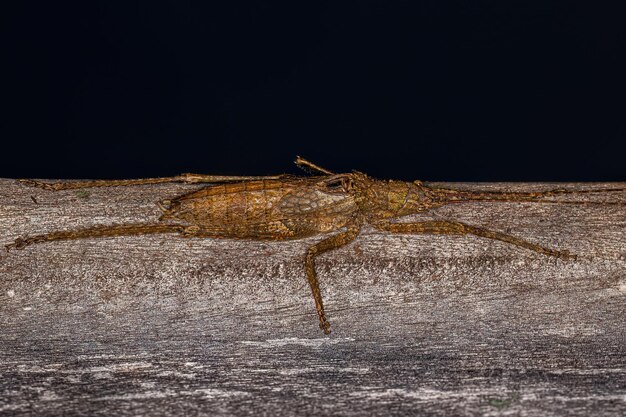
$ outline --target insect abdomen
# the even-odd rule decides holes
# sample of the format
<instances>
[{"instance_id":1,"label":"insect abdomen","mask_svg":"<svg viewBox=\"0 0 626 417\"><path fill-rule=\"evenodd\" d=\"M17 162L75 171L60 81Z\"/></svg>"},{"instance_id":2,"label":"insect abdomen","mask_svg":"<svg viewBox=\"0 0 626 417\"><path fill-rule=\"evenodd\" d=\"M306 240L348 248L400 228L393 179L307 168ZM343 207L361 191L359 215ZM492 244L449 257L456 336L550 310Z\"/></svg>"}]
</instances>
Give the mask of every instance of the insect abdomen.
<instances>
[{"instance_id":1,"label":"insect abdomen","mask_svg":"<svg viewBox=\"0 0 626 417\"><path fill-rule=\"evenodd\" d=\"M302 181L292 182L267 180L213 186L207 187L174 200L167 211L165 217L172 217L198 226L217 237L284 239L305 237L321 232L335 230L344 226L356 208L347 196L339 197L325 194L316 188L314 181Z\"/></svg>"},{"instance_id":2,"label":"insect abdomen","mask_svg":"<svg viewBox=\"0 0 626 417\"><path fill-rule=\"evenodd\" d=\"M284 235L287 230L281 230L280 223L275 217L273 208L285 192L285 184L278 181L268 180L262 180L228 184L216 185L207 187L181 197L173 201L166 214L167 216L179 219L225 237L263 237L259 235L268 233Z\"/></svg>"}]
</instances>

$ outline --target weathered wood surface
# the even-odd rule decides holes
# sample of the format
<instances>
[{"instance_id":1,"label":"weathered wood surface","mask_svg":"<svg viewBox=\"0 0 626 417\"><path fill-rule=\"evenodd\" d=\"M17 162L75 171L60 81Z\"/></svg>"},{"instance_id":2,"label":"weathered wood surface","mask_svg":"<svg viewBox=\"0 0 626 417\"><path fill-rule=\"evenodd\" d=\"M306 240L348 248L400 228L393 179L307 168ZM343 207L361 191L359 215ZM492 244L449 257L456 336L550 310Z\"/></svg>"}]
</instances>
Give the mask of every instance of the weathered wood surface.
<instances>
[{"instance_id":1,"label":"weathered wood surface","mask_svg":"<svg viewBox=\"0 0 626 417\"><path fill-rule=\"evenodd\" d=\"M580 255L579 260L557 260L498 242L475 237L414 236L385 235L367 228L354 244L322 256L318 261L322 290L333 332L328 338L320 330L303 269L303 251L319 238L275 243L179 238L170 235L114 238L35 245L24 250L0 254L0 414L76 415L311 414L529 415L624 415L626 411L626 205L565 205L522 203L470 203L440 208L422 218L450 218L505 231L554 248L567 249ZM66 228L157 219L159 212L154 202L199 186L165 185L53 192L24 187L11 180L0 180L0 244L10 243L15 237ZM459 187L526 190L551 188L548 184L450 185ZM626 202L626 193L584 196L589 200ZM569 184L573 189L590 186Z\"/></svg>"}]
</instances>

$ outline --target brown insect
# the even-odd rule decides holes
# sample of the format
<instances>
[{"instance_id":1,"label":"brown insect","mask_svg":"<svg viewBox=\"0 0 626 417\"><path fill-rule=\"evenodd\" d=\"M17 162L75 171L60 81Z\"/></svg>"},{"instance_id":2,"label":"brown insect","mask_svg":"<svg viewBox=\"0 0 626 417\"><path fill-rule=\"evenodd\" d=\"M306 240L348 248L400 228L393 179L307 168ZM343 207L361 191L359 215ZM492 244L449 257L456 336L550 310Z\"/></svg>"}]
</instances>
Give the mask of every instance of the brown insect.
<instances>
[{"instance_id":1,"label":"brown insect","mask_svg":"<svg viewBox=\"0 0 626 417\"><path fill-rule=\"evenodd\" d=\"M326 334L330 334L330 324L326 319L315 266L315 256L350 243L358 236L362 226L368 224L379 230L394 233L412 234L475 235L504 242L557 258L575 258L567 252L551 249L508 234L455 221L439 220L404 223L394 222L396 218L437 208L448 204L481 200L498 201L540 201L554 203L556 201L542 199L553 195L591 192L620 191L625 189L610 189L579 191L557 190L525 193L507 192L474 192L439 188L419 182L385 181L373 179L360 172L335 174L299 157L294 161L302 168L315 172L316 176L300 177L286 175L261 177L184 174L174 177L125 180L102 180L50 183L31 180L19 180L23 184L54 191L90 187L124 186L175 182L212 184L198 190L158 203L163 212L158 221L150 223L97 226L78 230L60 231L18 239L6 249L21 249L35 243L86 238L168 233L175 233L182 237L213 238L232 238L256 240L281 240L298 239L331 232L338 232L309 247L305 257L305 269L317 310L321 328Z\"/></svg>"}]
</instances>

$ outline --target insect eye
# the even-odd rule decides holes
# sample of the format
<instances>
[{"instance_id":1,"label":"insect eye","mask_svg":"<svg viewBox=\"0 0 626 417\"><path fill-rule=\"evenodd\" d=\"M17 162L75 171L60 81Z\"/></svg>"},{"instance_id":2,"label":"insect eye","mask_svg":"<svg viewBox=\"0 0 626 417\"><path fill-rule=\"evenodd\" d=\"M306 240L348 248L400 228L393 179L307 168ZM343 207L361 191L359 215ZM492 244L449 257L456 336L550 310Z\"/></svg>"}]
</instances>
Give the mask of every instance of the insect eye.
<instances>
[{"instance_id":1,"label":"insect eye","mask_svg":"<svg viewBox=\"0 0 626 417\"><path fill-rule=\"evenodd\" d=\"M334 180L325 184L328 189L335 190L342 188L343 188L343 182L340 180Z\"/></svg>"},{"instance_id":2,"label":"insect eye","mask_svg":"<svg viewBox=\"0 0 626 417\"><path fill-rule=\"evenodd\" d=\"M343 193L348 192L351 188L351 181L347 178L335 178L330 180L323 183L325 191L332 193Z\"/></svg>"}]
</instances>

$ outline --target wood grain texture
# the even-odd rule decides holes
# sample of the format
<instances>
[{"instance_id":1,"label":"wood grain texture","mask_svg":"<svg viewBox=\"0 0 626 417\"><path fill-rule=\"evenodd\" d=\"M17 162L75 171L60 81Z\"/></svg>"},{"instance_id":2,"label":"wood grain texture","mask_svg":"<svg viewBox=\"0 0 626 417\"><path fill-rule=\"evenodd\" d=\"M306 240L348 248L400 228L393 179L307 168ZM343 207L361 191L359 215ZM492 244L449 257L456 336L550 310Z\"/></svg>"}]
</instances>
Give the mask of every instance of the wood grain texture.
<instances>
[{"instance_id":1,"label":"wood grain texture","mask_svg":"<svg viewBox=\"0 0 626 417\"><path fill-rule=\"evenodd\" d=\"M327 314L334 327L331 336L321 334L303 267L305 250L321 237L288 242L261 242L180 238L170 235L94 239L35 245L24 250L0 254L0 415L127 415L254 414L425 415L624 415L626 411L626 206L597 202L626 202L626 192L564 197L560 199L596 201L589 205L526 203L467 203L443 207L415 219L453 219L514 234L549 247L568 250L581 256L576 260L558 260L502 243L471 236L403 236L386 234L366 228L353 244L319 257L318 267ZM154 203L200 187L171 184L52 192L26 187L11 180L0 180L0 244L10 243L17 237L60 229L157 219L160 213ZM554 188L548 184L444 184L459 188L528 191ZM591 185L566 183L567 188L584 189Z\"/></svg>"}]
</instances>

